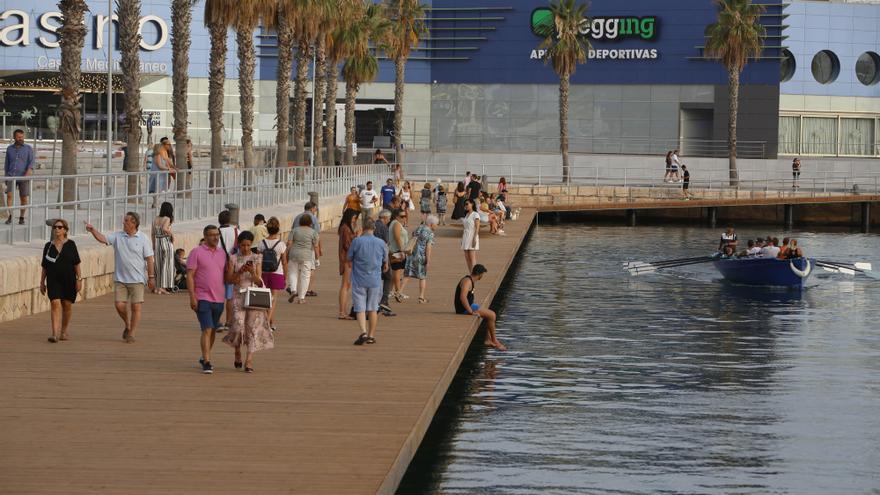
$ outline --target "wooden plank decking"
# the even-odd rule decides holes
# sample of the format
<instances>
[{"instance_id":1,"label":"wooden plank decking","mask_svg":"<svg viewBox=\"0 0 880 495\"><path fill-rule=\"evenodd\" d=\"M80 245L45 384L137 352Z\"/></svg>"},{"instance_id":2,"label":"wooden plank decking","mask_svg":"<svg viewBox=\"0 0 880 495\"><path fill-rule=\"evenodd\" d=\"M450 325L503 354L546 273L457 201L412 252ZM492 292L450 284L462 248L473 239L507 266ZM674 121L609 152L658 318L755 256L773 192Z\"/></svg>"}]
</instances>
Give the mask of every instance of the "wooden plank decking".
<instances>
[{"instance_id":1,"label":"wooden plank decking","mask_svg":"<svg viewBox=\"0 0 880 495\"><path fill-rule=\"evenodd\" d=\"M335 233L325 232L321 238L326 252L316 276L317 298L309 298L306 305L279 304L276 349L256 354L254 375L234 371L232 349L218 340L214 350L215 375L202 375L197 363L199 330L186 295L149 296L144 306L144 320L135 344L124 344L120 339L122 328L109 295L75 305L70 342L47 344L49 317L46 313L0 324L0 494L182 493L229 494L319 493L336 494L392 493L403 475L476 330L476 319L452 314L453 287L467 270L459 246L460 228L439 228L429 278L429 305L416 304L417 284L411 280L406 291L413 299L393 306L399 316L380 319L376 346L353 347L358 332L356 322L336 320L338 278ZM491 300L530 226L534 213L525 210L518 221L508 223L508 237L483 236L478 260L490 269L477 288L478 301Z\"/></svg>"}]
</instances>

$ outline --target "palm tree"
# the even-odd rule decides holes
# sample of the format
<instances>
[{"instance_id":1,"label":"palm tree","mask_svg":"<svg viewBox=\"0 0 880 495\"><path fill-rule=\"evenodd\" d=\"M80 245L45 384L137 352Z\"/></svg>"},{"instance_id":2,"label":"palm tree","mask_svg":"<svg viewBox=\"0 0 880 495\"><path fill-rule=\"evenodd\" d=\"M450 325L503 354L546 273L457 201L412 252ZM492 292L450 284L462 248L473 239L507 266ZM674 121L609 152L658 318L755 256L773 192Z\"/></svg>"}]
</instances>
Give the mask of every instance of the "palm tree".
<instances>
[{"instance_id":1,"label":"palm tree","mask_svg":"<svg viewBox=\"0 0 880 495\"><path fill-rule=\"evenodd\" d=\"M141 37L139 33L139 23L141 8L141 0L117 0L117 11L119 19L119 41L121 49L121 66L126 118L125 123L127 152L125 162L123 167L125 171L132 172L138 170L140 162L139 151L141 136L141 115L142 111L140 101L140 67L139 54ZM128 195L137 195L138 178L132 175L128 179Z\"/></svg>"},{"instance_id":2,"label":"palm tree","mask_svg":"<svg viewBox=\"0 0 880 495\"><path fill-rule=\"evenodd\" d=\"M370 41L382 48L381 43L387 39L390 23L383 15L383 11L377 5L370 3L360 3L356 9L352 9L353 18L358 20L343 27L339 32L337 38L341 50L344 46L346 59L343 68L343 77L346 83L345 114L345 140L346 144L345 159L345 164L354 164L353 150L355 137L355 106L360 84L374 80L377 76L379 71L378 62L374 52L370 47Z\"/></svg>"},{"instance_id":3,"label":"palm tree","mask_svg":"<svg viewBox=\"0 0 880 495\"><path fill-rule=\"evenodd\" d=\"M185 167L187 158L188 120L188 110L187 106L188 84L189 53L191 44L191 32L192 10L198 0L172 0L171 10L172 16L172 30L171 34L172 52L172 92L173 114L173 137L175 141L176 149L175 156L182 160ZM191 185L179 179L178 188L188 187ZM189 180L189 174L184 174L185 180Z\"/></svg>"},{"instance_id":4,"label":"palm tree","mask_svg":"<svg viewBox=\"0 0 880 495\"><path fill-rule=\"evenodd\" d=\"M211 172L209 184L210 188L222 187L222 177L220 172L223 161L223 144L222 140L225 75L225 65L228 48L227 43L227 27L237 12L237 3L233 0L207 0L205 6L205 23L209 31L211 47L209 65L209 85L208 108L211 132Z\"/></svg>"},{"instance_id":5,"label":"palm tree","mask_svg":"<svg viewBox=\"0 0 880 495\"><path fill-rule=\"evenodd\" d=\"M720 8L717 21L707 28L708 37L705 49L706 56L719 60L728 72L729 105L728 128L729 174L730 186L734 187L738 185L738 175L736 163L737 145L737 120L740 77L749 57L756 58L762 54L762 39L765 34L765 30L758 20L766 8L762 5L753 4L750 0L716 0Z\"/></svg>"},{"instance_id":6,"label":"palm tree","mask_svg":"<svg viewBox=\"0 0 880 495\"><path fill-rule=\"evenodd\" d=\"M267 27L271 27L275 20L275 12L276 2L269 0L242 0L238 5L238 11L232 25L235 30L238 50L239 68L240 119L242 134L241 140L243 152L244 169L254 168L253 131L254 109L254 78L256 63L256 54L254 40L254 32L261 18Z\"/></svg>"},{"instance_id":7,"label":"palm tree","mask_svg":"<svg viewBox=\"0 0 880 495\"><path fill-rule=\"evenodd\" d=\"M84 0L60 0L58 5L62 15L61 25L58 30L61 53L61 101L58 111L62 136L62 156L61 171L62 175L77 175L77 142L79 138L81 117L80 91L81 69L81 59L86 33L86 27L84 23L84 16L89 7ZM63 202L76 200L75 179L64 180Z\"/></svg>"},{"instance_id":8,"label":"palm tree","mask_svg":"<svg viewBox=\"0 0 880 495\"><path fill-rule=\"evenodd\" d=\"M320 33L320 29L324 12L329 8L327 0L291 0L297 14L292 19L294 33L297 43L297 67L295 89L294 112L294 128L295 162L299 164L305 163L305 148L306 88L310 63L312 58L312 46Z\"/></svg>"},{"instance_id":9,"label":"palm tree","mask_svg":"<svg viewBox=\"0 0 880 495\"><path fill-rule=\"evenodd\" d=\"M335 164L336 156L336 103L338 96L339 64L341 60L345 58L347 47L338 36L349 24L349 20L359 18L355 16L362 12L363 0L337 0L336 5L333 11L336 17L333 29L326 38L325 100L326 124L324 130L324 141L327 150L328 164Z\"/></svg>"},{"instance_id":10,"label":"palm tree","mask_svg":"<svg viewBox=\"0 0 880 495\"><path fill-rule=\"evenodd\" d=\"M292 69L294 38L292 20L294 13L289 2L280 2L276 16L277 20L278 60L276 77L277 81L276 94L276 168L281 169L287 166L288 158L290 99L290 85Z\"/></svg>"},{"instance_id":11,"label":"palm tree","mask_svg":"<svg viewBox=\"0 0 880 495\"><path fill-rule=\"evenodd\" d=\"M571 75L575 73L578 64L586 63L586 53L590 48L590 44L586 37L579 34L579 27L586 16L587 4L576 4L576 0L559 0L550 2L550 9L553 22L541 24L537 29L538 33L545 38L539 48L546 50L545 63L550 63L560 80L559 89L559 107L560 149L562 156L562 179L566 184L570 181L568 125L568 101Z\"/></svg>"},{"instance_id":12,"label":"palm tree","mask_svg":"<svg viewBox=\"0 0 880 495\"><path fill-rule=\"evenodd\" d=\"M416 0L386 0L385 6L386 10L385 15L392 22L387 37L385 50L387 55L395 62L395 94L394 143L396 154L396 162L402 165L403 161L402 132L403 115L404 77L405 64L413 48L417 46L421 36L425 31L424 19L425 15L424 7Z\"/></svg>"}]
</instances>

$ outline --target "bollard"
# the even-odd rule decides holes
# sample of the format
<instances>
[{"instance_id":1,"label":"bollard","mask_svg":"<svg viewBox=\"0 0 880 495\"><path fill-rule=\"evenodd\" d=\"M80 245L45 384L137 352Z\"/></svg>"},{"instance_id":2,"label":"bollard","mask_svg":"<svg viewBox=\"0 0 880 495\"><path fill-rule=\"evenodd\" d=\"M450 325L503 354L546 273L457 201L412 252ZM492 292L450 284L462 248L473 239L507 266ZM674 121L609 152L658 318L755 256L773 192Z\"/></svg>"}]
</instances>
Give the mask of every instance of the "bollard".
<instances>
[{"instance_id":1,"label":"bollard","mask_svg":"<svg viewBox=\"0 0 880 495\"><path fill-rule=\"evenodd\" d=\"M871 220L870 219L870 214L871 202L862 202L861 205L861 229L862 233L869 233Z\"/></svg>"},{"instance_id":2,"label":"bollard","mask_svg":"<svg viewBox=\"0 0 880 495\"><path fill-rule=\"evenodd\" d=\"M717 207L707 207L708 219L708 224L710 228L716 228L717 222Z\"/></svg>"},{"instance_id":3,"label":"bollard","mask_svg":"<svg viewBox=\"0 0 880 495\"><path fill-rule=\"evenodd\" d=\"M230 212L230 219L231 217L230 223L237 226L240 225L239 221L239 217L240 209L239 205L234 203L228 203L224 205L224 208Z\"/></svg>"},{"instance_id":4,"label":"bollard","mask_svg":"<svg viewBox=\"0 0 880 495\"><path fill-rule=\"evenodd\" d=\"M627 225L631 227L637 226L636 225L636 210L634 209L628 209L627 212Z\"/></svg>"},{"instance_id":5,"label":"bollard","mask_svg":"<svg viewBox=\"0 0 880 495\"><path fill-rule=\"evenodd\" d=\"M784 229L788 231L792 230L793 226L793 205L787 203L784 207Z\"/></svg>"}]
</instances>

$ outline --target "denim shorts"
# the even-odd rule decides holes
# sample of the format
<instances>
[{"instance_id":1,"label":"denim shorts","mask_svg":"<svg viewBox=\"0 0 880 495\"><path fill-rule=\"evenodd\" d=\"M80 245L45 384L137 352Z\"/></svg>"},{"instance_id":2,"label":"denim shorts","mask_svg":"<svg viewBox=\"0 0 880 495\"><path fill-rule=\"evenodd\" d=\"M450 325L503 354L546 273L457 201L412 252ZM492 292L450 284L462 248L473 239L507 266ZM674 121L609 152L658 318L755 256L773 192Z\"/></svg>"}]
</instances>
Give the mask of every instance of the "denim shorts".
<instances>
[{"instance_id":1,"label":"denim shorts","mask_svg":"<svg viewBox=\"0 0 880 495\"><path fill-rule=\"evenodd\" d=\"M381 286L377 287L367 287L353 286L351 290L352 296L353 308L355 313L368 312L373 312L378 311L378 307L382 296L383 290Z\"/></svg>"},{"instance_id":2,"label":"denim shorts","mask_svg":"<svg viewBox=\"0 0 880 495\"><path fill-rule=\"evenodd\" d=\"M202 300L197 301L197 315L202 331L213 329L217 329L220 325L220 318L225 306L225 303L218 303Z\"/></svg>"},{"instance_id":3,"label":"denim shorts","mask_svg":"<svg viewBox=\"0 0 880 495\"><path fill-rule=\"evenodd\" d=\"M224 284L225 286L225 298L228 302L228 300L232 300L234 296L234 284Z\"/></svg>"}]
</instances>

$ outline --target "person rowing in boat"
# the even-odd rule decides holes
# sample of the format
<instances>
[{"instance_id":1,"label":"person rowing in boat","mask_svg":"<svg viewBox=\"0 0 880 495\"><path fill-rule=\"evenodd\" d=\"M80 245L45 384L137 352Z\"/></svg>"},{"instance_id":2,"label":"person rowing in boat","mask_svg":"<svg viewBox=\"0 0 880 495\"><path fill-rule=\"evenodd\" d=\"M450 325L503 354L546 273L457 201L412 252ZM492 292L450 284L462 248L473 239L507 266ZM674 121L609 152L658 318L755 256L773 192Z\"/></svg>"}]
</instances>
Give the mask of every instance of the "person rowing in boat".
<instances>
[{"instance_id":1,"label":"person rowing in boat","mask_svg":"<svg viewBox=\"0 0 880 495\"><path fill-rule=\"evenodd\" d=\"M719 242L718 251L724 253L727 246L732 246L733 253L736 249L737 240L737 236L732 226L728 226L725 233L722 234Z\"/></svg>"},{"instance_id":2,"label":"person rowing in boat","mask_svg":"<svg viewBox=\"0 0 880 495\"><path fill-rule=\"evenodd\" d=\"M797 239L791 239L784 243L784 245L777 256L777 259L785 260L789 260L803 257L803 251L798 246Z\"/></svg>"}]
</instances>

